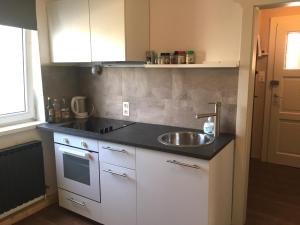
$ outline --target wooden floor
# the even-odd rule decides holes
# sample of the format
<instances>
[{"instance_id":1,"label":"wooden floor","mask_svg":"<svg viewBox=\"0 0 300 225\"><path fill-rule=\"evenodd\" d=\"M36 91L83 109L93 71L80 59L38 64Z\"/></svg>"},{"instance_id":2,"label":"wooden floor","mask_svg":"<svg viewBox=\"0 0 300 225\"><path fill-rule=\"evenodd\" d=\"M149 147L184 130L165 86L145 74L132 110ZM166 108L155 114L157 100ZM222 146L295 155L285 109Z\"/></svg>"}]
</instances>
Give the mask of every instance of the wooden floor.
<instances>
[{"instance_id":1,"label":"wooden floor","mask_svg":"<svg viewBox=\"0 0 300 225\"><path fill-rule=\"evenodd\" d=\"M300 225L300 169L289 167L276 165L252 160L250 168L249 191L248 198L247 225ZM19 225L96 225L97 223L93 222L71 212L54 205L16 224Z\"/></svg>"},{"instance_id":2,"label":"wooden floor","mask_svg":"<svg viewBox=\"0 0 300 225\"><path fill-rule=\"evenodd\" d=\"M31 216L20 222L16 223L16 225L102 225L76 214L62 208L58 207L58 205L53 205L43 210L38 213Z\"/></svg>"},{"instance_id":3,"label":"wooden floor","mask_svg":"<svg viewBox=\"0 0 300 225\"><path fill-rule=\"evenodd\" d=\"M300 225L300 169L267 163L263 163L255 160L251 160L250 165L249 187L248 196L247 225Z\"/></svg>"}]
</instances>

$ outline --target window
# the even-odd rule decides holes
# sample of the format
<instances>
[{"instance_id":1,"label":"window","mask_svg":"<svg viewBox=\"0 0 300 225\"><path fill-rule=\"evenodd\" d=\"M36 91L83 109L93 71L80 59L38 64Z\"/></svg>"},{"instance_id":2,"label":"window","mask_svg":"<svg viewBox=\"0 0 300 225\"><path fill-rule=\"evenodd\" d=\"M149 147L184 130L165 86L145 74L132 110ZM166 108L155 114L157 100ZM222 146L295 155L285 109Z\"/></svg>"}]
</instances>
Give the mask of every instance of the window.
<instances>
[{"instance_id":1,"label":"window","mask_svg":"<svg viewBox=\"0 0 300 225\"><path fill-rule=\"evenodd\" d=\"M300 69L300 33L298 32L290 32L289 34L288 32L287 41L286 56L285 65L286 69Z\"/></svg>"},{"instance_id":2,"label":"window","mask_svg":"<svg viewBox=\"0 0 300 225\"><path fill-rule=\"evenodd\" d=\"M0 25L0 126L4 126L10 124L27 121L34 118L33 105L33 98L31 84L31 75L27 71L27 61L29 61L26 56L26 30L19 28Z\"/></svg>"}]
</instances>

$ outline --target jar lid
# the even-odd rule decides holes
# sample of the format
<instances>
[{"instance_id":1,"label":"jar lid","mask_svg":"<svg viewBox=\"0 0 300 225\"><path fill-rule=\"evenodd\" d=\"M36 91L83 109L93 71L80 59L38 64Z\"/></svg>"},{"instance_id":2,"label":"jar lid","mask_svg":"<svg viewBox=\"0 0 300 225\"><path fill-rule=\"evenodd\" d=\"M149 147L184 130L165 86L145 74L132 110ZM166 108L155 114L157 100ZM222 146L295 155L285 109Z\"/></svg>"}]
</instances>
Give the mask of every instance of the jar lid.
<instances>
[{"instance_id":1,"label":"jar lid","mask_svg":"<svg viewBox=\"0 0 300 225\"><path fill-rule=\"evenodd\" d=\"M185 54L185 51L175 51L175 55L180 55Z\"/></svg>"},{"instance_id":2,"label":"jar lid","mask_svg":"<svg viewBox=\"0 0 300 225\"><path fill-rule=\"evenodd\" d=\"M184 53L189 54L194 54L194 51L192 50L188 50Z\"/></svg>"}]
</instances>

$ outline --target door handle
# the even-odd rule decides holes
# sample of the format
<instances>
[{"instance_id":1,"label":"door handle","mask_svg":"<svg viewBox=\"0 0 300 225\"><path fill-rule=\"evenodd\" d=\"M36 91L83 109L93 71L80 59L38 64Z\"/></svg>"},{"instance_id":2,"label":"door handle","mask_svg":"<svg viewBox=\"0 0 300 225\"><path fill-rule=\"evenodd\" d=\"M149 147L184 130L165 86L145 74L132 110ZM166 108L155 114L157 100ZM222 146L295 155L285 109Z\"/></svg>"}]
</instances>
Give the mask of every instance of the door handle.
<instances>
[{"instance_id":1,"label":"door handle","mask_svg":"<svg viewBox=\"0 0 300 225\"><path fill-rule=\"evenodd\" d=\"M109 169L107 170L103 170L104 172L109 173L113 175L115 175L123 177L127 177L127 174L125 173L121 173L123 174L114 172L113 171Z\"/></svg>"},{"instance_id":2,"label":"door handle","mask_svg":"<svg viewBox=\"0 0 300 225\"><path fill-rule=\"evenodd\" d=\"M196 169L200 169L202 168L197 165L193 165L184 163L174 160L167 160L166 162L173 164L174 164L187 167Z\"/></svg>"},{"instance_id":3,"label":"door handle","mask_svg":"<svg viewBox=\"0 0 300 225\"><path fill-rule=\"evenodd\" d=\"M115 149L108 146L104 146L101 148L108 150L122 153L126 153L128 152L124 149L122 149L118 150L120 149Z\"/></svg>"},{"instance_id":4,"label":"door handle","mask_svg":"<svg viewBox=\"0 0 300 225\"><path fill-rule=\"evenodd\" d=\"M77 201L72 198L65 198L70 201L71 201L71 202L84 207L86 206L85 202L81 202Z\"/></svg>"},{"instance_id":5,"label":"door handle","mask_svg":"<svg viewBox=\"0 0 300 225\"><path fill-rule=\"evenodd\" d=\"M93 158L91 154L87 152L82 152L76 151L69 149L61 147L57 148L64 154L65 154L81 158L85 159L90 160Z\"/></svg>"},{"instance_id":6,"label":"door handle","mask_svg":"<svg viewBox=\"0 0 300 225\"><path fill-rule=\"evenodd\" d=\"M279 80L271 80L270 82L270 86L273 87L277 86L281 83L280 82Z\"/></svg>"},{"instance_id":7,"label":"door handle","mask_svg":"<svg viewBox=\"0 0 300 225\"><path fill-rule=\"evenodd\" d=\"M276 98L282 99L282 97L276 94L274 94L273 97Z\"/></svg>"}]
</instances>

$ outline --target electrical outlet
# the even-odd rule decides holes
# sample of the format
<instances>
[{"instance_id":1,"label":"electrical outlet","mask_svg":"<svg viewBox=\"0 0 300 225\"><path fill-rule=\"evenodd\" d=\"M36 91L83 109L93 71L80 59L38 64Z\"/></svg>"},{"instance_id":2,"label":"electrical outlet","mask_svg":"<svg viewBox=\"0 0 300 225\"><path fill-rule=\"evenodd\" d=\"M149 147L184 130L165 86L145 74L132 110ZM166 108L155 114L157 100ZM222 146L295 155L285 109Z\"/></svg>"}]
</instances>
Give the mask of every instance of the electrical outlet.
<instances>
[{"instance_id":1,"label":"electrical outlet","mask_svg":"<svg viewBox=\"0 0 300 225\"><path fill-rule=\"evenodd\" d=\"M129 116L129 102L123 102L123 116Z\"/></svg>"}]
</instances>

